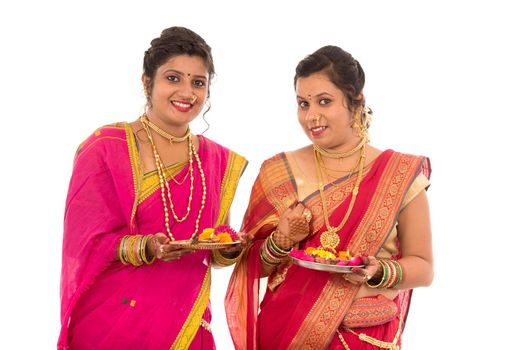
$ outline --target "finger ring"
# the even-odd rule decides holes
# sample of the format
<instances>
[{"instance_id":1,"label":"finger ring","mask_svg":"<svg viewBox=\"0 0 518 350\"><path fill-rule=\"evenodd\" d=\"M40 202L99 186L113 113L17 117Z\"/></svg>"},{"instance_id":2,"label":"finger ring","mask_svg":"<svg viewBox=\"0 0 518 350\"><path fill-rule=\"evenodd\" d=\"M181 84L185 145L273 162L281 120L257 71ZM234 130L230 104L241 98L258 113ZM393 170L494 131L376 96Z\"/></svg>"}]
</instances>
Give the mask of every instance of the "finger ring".
<instances>
[{"instance_id":1,"label":"finger ring","mask_svg":"<svg viewBox=\"0 0 518 350\"><path fill-rule=\"evenodd\" d=\"M164 252L164 247L162 246L160 246L159 250L162 255Z\"/></svg>"},{"instance_id":2,"label":"finger ring","mask_svg":"<svg viewBox=\"0 0 518 350\"><path fill-rule=\"evenodd\" d=\"M306 222L310 222L312 218L312 214L310 210L306 209L303 212L304 217L305 215Z\"/></svg>"}]
</instances>

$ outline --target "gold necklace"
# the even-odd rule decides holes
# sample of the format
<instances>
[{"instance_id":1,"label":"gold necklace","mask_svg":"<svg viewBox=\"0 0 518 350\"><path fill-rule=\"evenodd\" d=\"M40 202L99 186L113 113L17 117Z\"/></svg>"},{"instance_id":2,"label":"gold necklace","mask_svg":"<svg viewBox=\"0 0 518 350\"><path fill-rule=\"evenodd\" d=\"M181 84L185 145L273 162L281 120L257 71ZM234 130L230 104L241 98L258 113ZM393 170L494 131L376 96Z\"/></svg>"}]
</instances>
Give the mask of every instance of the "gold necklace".
<instances>
[{"instance_id":1,"label":"gold necklace","mask_svg":"<svg viewBox=\"0 0 518 350\"><path fill-rule=\"evenodd\" d=\"M363 170L365 162L365 144L362 148L359 163L358 175L352 192L352 196L346 213L339 225L335 227L331 226L329 219L329 214L326 205L326 200L324 191L322 171L319 166L318 159L320 155L315 151L315 158L316 170L319 182L319 191L321 199L324 216L324 220L327 230L320 235L320 243L323 248L330 248L334 251L340 242L340 238L337 232L341 230L345 225L350 215L358 194L359 192L359 188L363 175Z\"/></svg>"},{"instance_id":2,"label":"gold necklace","mask_svg":"<svg viewBox=\"0 0 518 350\"><path fill-rule=\"evenodd\" d=\"M188 126L186 133L181 137L177 137L168 133L159 127L155 124L151 122L146 114L145 113L141 119L145 120L142 122L146 124L161 136L167 139L171 143L180 143L184 141L190 137L190 129Z\"/></svg>"},{"instance_id":3,"label":"gold necklace","mask_svg":"<svg viewBox=\"0 0 518 350\"><path fill-rule=\"evenodd\" d=\"M340 152L336 153L328 151L316 144L313 145L315 151L327 157L335 159L347 158L353 155L357 152L367 143L368 139L365 137L363 137L358 144L352 149L348 151L344 152Z\"/></svg>"},{"instance_id":4,"label":"gold necklace","mask_svg":"<svg viewBox=\"0 0 518 350\"><path fill-rule=\"evenodd\" d=\"M344 176L338 175L340 176L335 176L330 174L329 171L331 171L339 173L347 173L347 177L345 178L349 178L358 167L359 166L359 162L361 158L359 158L355 165L351 169L347 170L338 170L326 167L320 154L317 154L318 158L317 159L319 163L319 167L324 170L325 175L326 175L329 180L334 179L332 183L330 184L334 186L334 181L335 181L343 177Z\"/></svg>"},{"instance_id":5,"label":"gold necklace","mask_svg":"<svg viewBox=\"0 0 518 350\"><path fill-rule=\"evenodd\" d=\"M206 185L205 176L199 156L193 143L190 135L188 136L189 158L190 168L189 166L190 182L190 191L186 213L181 219L176 215L173 202L171 196L171 191L165 173L166 169L160 157L149 128L145 121L144 115L140 120L145 130L152 147L160 183L161 191L161 196L164 209L165 223L166 230L171 240L174 240L169 223L169 212L167 203L169 200L169 206L174 218L177 222L182 222L186 220L189 215L191 209L191 205L193 197L194 187L193 158L195 157L202 181L202 193L201 204L195 224L195 230L191 237L191 238L196 237L199 228L199 224L203 210L205 206L206 196Z\"/></svg>"}]
</instances>

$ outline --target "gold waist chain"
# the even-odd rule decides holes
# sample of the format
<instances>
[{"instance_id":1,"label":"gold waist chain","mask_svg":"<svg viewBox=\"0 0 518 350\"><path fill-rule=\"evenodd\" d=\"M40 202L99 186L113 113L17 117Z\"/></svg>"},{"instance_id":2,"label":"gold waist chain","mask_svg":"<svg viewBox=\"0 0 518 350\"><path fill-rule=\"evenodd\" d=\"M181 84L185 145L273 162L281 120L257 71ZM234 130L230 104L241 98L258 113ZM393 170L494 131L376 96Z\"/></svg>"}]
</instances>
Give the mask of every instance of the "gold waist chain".
<instances>
[{"instance_id":1,"label":"gold waist chain","mask_svg":"<svg viewBox=\"0 0 518 350\"><path fill-rule=\"evenodd\" d=\"M400 350L400 348L397 344L401 335L403 320L403 316L401 313L397 332L396 333L392 342L387 342L376 339L367 335L363 333L358 333L349 328L345 330L356 335L359 339L372 345L378 347L382 349L395 350ZM336 331L337 335L345 350L351 350L345 341L345 340L341 334L338 329Z\"/></svg>"}]
</instances>

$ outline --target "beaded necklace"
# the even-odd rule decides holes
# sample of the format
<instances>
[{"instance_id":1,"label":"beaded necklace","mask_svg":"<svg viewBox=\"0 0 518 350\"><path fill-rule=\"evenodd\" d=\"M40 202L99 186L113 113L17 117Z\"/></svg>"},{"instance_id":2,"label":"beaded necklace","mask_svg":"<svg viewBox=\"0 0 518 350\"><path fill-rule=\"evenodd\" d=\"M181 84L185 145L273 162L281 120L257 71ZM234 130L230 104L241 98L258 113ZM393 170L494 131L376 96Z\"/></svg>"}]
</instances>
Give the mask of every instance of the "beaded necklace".
<instances>
[{"instance_id":1,"label":"beaded necklace","mask_svg":"<svg viewBox=\"0 0 518 350\"><path fill-rule=\"evenodd\" d=\"M206 200L206 183L205 176L199 156L191 137L190 132L187 133L189 156L189 164L190 190L186 212L184 216L179 218L174 209L174 205L171 196L171 191L166 174L166 168L161 159L151 133L150 128L151 124L145 114L139 118L145 130L153 150L154 157L161 188L161 195L164 211L166 231L171 240L175 240L170 228L168 203L172 214L176 222L182 222L186 220L190 213L194 190L194 177L193 164L195 159L199 170L202 182L202 190L201 205L195 223L195 230L190 239L196 237L198 231L202 213L204 209ZM155 125L158 129L157 133L169 140L172 140L172 136L162 130Z\"/></svg>"}]
</instances>

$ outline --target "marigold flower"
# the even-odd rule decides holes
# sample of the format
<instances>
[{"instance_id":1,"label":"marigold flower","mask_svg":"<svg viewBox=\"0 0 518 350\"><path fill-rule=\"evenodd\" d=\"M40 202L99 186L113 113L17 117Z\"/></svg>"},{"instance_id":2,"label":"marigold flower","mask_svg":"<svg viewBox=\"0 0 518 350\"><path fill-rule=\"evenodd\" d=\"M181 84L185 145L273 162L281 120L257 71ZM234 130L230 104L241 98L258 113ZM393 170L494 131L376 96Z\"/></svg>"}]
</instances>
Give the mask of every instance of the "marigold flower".
<instances>
[{"instance_id":1,"label":"marigold flower","mask_svg":"<svg viewBox=\"0 0 518 350\"><path fill-rule=\"evenodd\" d=\"M199 240L209 240L214 237L214 228L205 228L199 236Z\"/></svg>"},{"instance_id":2,"label":"marigold flower","mask_svg":"<svg viewBox=\"0 0 518 350\"><path fill-rule=\"evenodd\" d=\"M217 235L217 238L219 238L219 242L222 243L228 243L233 242L233 240L229 233L225 232L224 232Z\"/></svg>"}]
</instances>

